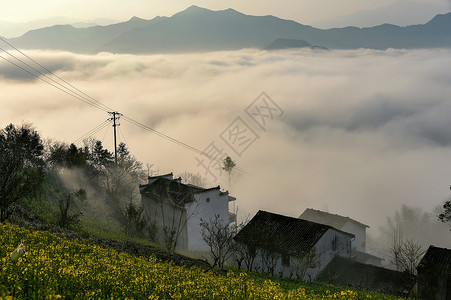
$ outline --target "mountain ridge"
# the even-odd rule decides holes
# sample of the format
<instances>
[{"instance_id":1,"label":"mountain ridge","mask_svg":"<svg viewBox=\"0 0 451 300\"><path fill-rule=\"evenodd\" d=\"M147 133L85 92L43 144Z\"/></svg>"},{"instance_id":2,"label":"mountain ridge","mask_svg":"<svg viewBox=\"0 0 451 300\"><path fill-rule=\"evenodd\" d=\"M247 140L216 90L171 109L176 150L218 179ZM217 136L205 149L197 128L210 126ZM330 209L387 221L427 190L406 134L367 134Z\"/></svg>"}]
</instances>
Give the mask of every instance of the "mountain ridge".
<instances>
[{"instance_id":1,"label":"mountain ridge","mask_svg":"<svg viewBox=\"0 0 451 300\"><path fill-rule=\"evenodd\" d=\"M138 54L195 52L233 50L248 48L264 48L277 40L303 40L309 44L330 49L346 49L369 48L373 49L451 47L451 13L437 15L425 24L405 26L386 24L364 28L352 27L321 29L269 15L265 16L257 16L247 15L232 9L214 11L194 5L169 17L156 17L148 21L135 16L124 22L110 25L85 28L78 28L68 25L59 25L30 31L20 37L9 39L12 44L25 49L47 49L89 53L108 52Z\"/></svg>"},{"instance_id":2,"label":"mountain ridge","mask_svg":"<svg viewBox=\"0 0 451 300\"><path fill-rule=\"evenodd\" d=\"M54 25L61 25L66 24L71 25L77 28L84 28L96 26L101 25L103 26L108 25L119 23L119 21L111 19L104 18L90 19L92 20L85 19L73 18L57 16L56 17L52 17L40 19L35 19L30 21L24 22L12 22L8 21L0 20L0 35L10 38L19 37L31 30L44 28L53 26Z\"/></svg>"},{"instance_id":3,"label":"mountain ridge","mask_svg":"<svg viewBox=\"0 0 451 300\"><path fill-rule=\"evenodd\" d=\"M366 10L362 9L352 13L339 16L330 19L326 19L313 22L312 26L324 29L331 28L340 28L348 26L353 26L361 28L376 26L385 23L401 26L406 26L416 24L423 24L438 14L443 12L446 8L442 5L437 5L437 4L414 1L399 0L387 5L373 9ZM413 19L418 20L414 22L410 21Z\"/></svg>"}]
</instances>

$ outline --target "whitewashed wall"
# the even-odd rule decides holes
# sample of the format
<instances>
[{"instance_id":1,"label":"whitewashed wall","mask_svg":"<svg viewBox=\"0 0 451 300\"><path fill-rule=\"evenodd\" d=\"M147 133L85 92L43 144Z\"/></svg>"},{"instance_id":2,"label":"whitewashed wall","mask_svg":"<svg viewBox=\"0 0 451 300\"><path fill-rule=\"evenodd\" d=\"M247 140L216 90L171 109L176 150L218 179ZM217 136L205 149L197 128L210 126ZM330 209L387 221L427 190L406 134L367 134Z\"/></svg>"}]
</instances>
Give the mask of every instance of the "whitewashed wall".
<instances>
[{"instance_id":1,"label":"whitewashed wall","mask_svg":"<svg viewBox=\"0 0 451 300\"><path fill-rule=\"evenodd\" d=\"M157 203L152 199L142 194L141 199L144 211L144 214L149 221L156 225L157 230L156 235L156 239L159 243L163 244L163 228L166 226L170 226L180 224L186 224L186 215L185 211L174 205L170 203L166 202L161 203ZM182 227L177 242L177 249L186 249L188 245L188 239L186 225L183 229Z\"/></svg>"},{"instance_id":2,"label":"whitewashed wall","mask_svg":"<svg viewBox=\"0 0 451 300\"><path fill-rule=\"evenodd\" d=\"M360 226L358 224L351 222L347 222L340 230L344 231L345 232L351 233L355 235L355 239L352 243L352 248L365 253L366 251L366 227Z\"/></svg>"},{"instance_id":3,"label":"whitewashed wall","mask_svg":"<svg viewBox=\"0 0 451 300\"><path fill-rule=\"evenodd\" d=\"M219 189L216 189L194 194L196 202L186 204L187 213L188 219L187 223L188 245L188 250L193 251L209 251L209 247L203 240L201 234L201 226L200 228L201 219L208 221L218 214L225 224L229 224L229 218L228 197L227 193L221 193Z\"/></svg>"},{"instance_id":4,"label":"whitewashed wall","mask_svg":"<svg viewBox=\"0 0 451 300\"><path fill-rule=\"evenodd\" d=\"M319 262L316 268L308 269L304 278L304 280L315 280L318 275L330 262L335 256L351 258L351 236L348 235L334 229L329 229L319 240L315 246L316 255L319 259ZM278 276L295 278L295 266L297 258L290 255L290 266L286 266L282 265L282 257L279 253L278 256L275 268L274 275ZM257 255L254 266L261 271L263 267L260 251L257 251ZM336 242L333 241L335 237Z\"/></svg>"}]
</instances>

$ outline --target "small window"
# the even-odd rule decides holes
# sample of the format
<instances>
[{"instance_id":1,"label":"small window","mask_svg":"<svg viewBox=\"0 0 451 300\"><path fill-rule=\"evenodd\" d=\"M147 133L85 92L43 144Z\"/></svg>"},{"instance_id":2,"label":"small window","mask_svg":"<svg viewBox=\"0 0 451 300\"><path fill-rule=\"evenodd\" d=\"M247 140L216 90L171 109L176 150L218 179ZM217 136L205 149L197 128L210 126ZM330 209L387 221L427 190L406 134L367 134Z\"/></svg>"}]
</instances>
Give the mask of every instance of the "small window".
<instances>
[{"instance_id":1,"label":"small window","mask_svg":"<svg viewBox=\"0 0 451 300\"><path fill-rule=\"evenodd\" d=\"M209 203L210 202L210 198L208 196L206 199L206 203Z\"/></svg>"},{"instance_id":2,"label":"small window","mask_svg":"<svg viewBox=\"0 0 451 300\"><path fill-rule=\"evenodd\" d=\"M332 250L335 251L338 249L338 238L337 234L334 234L331 244L332 244Z\"/></svg>"},{"instance_id":3,"label":"small window","mask_svg":"<svg viewBox=\"0 0 451 300\"><path fill-rule=\"evenodd\" d=\"M290 266L290 256L288 255L282 255L282 265L284 266L288 266L286 267Z\"/></svg>"}]
</instances>

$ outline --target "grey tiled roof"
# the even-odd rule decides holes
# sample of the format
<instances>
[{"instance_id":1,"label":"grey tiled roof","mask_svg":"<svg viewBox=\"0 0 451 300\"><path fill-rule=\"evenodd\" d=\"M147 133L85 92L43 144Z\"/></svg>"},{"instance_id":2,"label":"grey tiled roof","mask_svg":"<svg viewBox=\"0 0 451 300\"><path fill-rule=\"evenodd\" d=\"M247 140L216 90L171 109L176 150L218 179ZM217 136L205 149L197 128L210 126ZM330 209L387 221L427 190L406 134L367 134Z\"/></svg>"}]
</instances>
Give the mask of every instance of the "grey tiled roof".
<instances>
[{"instance_id":1,"label":"grey tiled roof","mask_svg":"<svg viewBox=\"0 0 451 300\"><path fill-rule=\"evenodd\" d=\"M140 185L140 193L145 194L149 196L164 195L169 197L173 203L182 206L187 203L194 202L194 194L199 194L207 192L214 190L218 190L221 195L228 195L228 192L220 192L220 186L209 188L202 188L194 185L181 183L180 178L172 179L166 178L170 176L172 177L172 173L165 175L150 177L148 179L153 179L152 183L144 185Z\"/></svg>"},{"instance_id":2,"label":"grey tiled roof","mask_svg":"<svg viewBox=\"0 0 451 300\"><path fill-rule=\"evenodd\" d=\"M248 244L257 245L262 248L271 247L275 251L279 253L291 255L309 251L327 231L331 229L349 236L351 239L354 235L343 232L330 226L291 217L281 215L260 210L236 236L235 239L244 244Z\"/></svg>"},{"instance_id":3,"label":"grey tiled roof","mask_svg":"<svg viewBox=\"0 0 451 300\"><path fill-rule=\"evenodd\" d=\"M168 198L175 204L179 206L183 206L184 204L189 203L194 201L194 193L200 190L190 186L180 183L180 181L176 179L171 180L163 177L160 177L150 184L140 186L140 193L152 198Z\"/></svg>"},{"instance_id":4,"label":"grey tiled roof","mask_svg":"<svg viewBox=\"0 0 451 300\"><path fill-rule=\"evenodd\" d=\"M326 212L309 208L308 207L299 217L299 218L319 223L324 224L340 229L348 222L354 223L362 227L369 227L369 226L348 217L341 216L336 214L333 214Z\"/></svg>"},{"instance_id":5,"label":"grey tiled roof","mask_svg":"<svg viewBox=\"0 0 451 300\"><path fill-rule=\"evenodd\" d=\"M418 271L419 271L425 268L433 268L441 270L439 271L445 272L449 275L451 275L451 249L443 248L436 247L431 245L428 249L418 265Z\"/></svg>"},{"instance_id":6,"label":"grey tiled roof","mask_svg":"<svg viewBox=\"0 0 451 300\"><path fill-rule=\"evenodd\" d=\"M169 177L173 177L173 173L171 173L173 172L161 175L152 176L148 176L148 179L155 179Z\"/></svg>"},{"instance_id":7,"label":"grey tiled roof","mask_svg":"<svg viewBox=\"0 0 451 300\"><path fill-rule=\"evenodd\" d=\"M351 252L351 256L355 261L363 263L366 263L371 260L375 261L379 261L381 264L381 262L383 259L374 255L356 250L357 249L352 249Z\"/></svg>"},{"instance_id":8,"label":"grey tiled roof","mask_svg":"<svg viewBox=\"0 0 451 300\"><path fill-rule=\"evenodd\" d=\"M325 283L361 289L365 289L371 291L407 297L415 284L415 277L407 273L387 269L371 265L355 262L354 260L336 256L320 274L317 279L318 280Z\"/></svg>"}]
</instances>

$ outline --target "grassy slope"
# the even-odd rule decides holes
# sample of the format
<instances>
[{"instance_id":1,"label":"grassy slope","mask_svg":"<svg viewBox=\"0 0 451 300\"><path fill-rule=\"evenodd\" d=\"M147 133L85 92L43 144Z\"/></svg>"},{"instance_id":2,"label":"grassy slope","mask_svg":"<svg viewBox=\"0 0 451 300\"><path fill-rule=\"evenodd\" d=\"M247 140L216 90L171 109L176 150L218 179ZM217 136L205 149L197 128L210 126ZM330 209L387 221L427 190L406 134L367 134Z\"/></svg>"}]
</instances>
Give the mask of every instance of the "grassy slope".
<instances>
[{"instance_id":1,"label":"grassy slope","mask_svg":"<svg viewBox=\"0 0 451 300\"><path fill-rule=\"evenodd\" d=\"M0 284L0 296L10 295L18 298L27 299L56 298L60 297L82 299L115 298L122 299L127 298L140 299L149 297L155 299L333 299L395 299L397 298L379 294L354 291L320 284L311 285L301 282L276 280L245 273L234 274L230 272L226 277L216 274L211 271L205 272L196 267L192 268L183 267L159 260L154 257L146 258L128 254L109 248L103 248L96 245L89 245L84 242L68 239L63 235L58 235L43 231L30 231L15 225L0 225L0 257L1 261ZM29 248L27 257L15 263L10 261L9 254L21 241Z\"/></svg>"}]
</instances>

